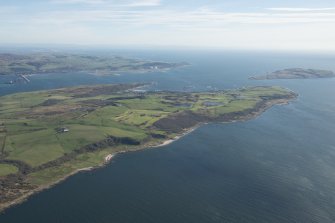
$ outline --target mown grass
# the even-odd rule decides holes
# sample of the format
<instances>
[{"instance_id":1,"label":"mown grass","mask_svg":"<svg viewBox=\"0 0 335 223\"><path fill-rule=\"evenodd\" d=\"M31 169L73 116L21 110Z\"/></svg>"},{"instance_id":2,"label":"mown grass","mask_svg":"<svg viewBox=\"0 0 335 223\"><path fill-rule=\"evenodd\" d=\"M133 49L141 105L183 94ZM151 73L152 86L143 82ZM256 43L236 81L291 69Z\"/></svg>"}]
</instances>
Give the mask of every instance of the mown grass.
<instances>
[{"instance_id":1,"label":"mown grass","mask_svg":"<svg viewBox=\"0 0 335 223\"><path fill-rule=\"evenodd\" d=\"M149 110L130 110L128 111L127 111L121 115L113 119L116 120L116 121L132 125L139 126L148 127L150 126L156 121L167 116L170 113L166 112L164 112L153 110L155 111Z\"/></svg>"},{"instance_id":2,"label":"mown grass","mask_svg":"<svg viewBox=\"0 0 335 223\"><path fill-rule=\"evenodd\" d=\"M279 95L283 95L287 94L287 89L282 88L280 87L275 86L271 87L261 87L247 88L238 92L239 93L244 96L253 98L263 96L271 96L275 94Z\"/></svg>"},{"instance_id":3,"label":"mown grass","mask_svg":"<svg viewBox=\"0 0 335 223\"><path fill-rule=\"evenodd\" d=\"M231 102L223 106L221 106L214 108L213 109L214 114L217 115L228 113L243 111L254 108L258 100L234 100L236 101L231 101Z\"/></svg>"},{"instance_id":4,"label":"mown grass","mask_svg":"<svg viewBox=\"0 0 335 223\"><path fill-rule=\"evenodd\" d=\"M171 111L175 111L178 109L176 107L170 106L161 102L163 100L157 95L152 95L148 96L143 99L133 99L123 100L119 102L124 106L129 109L142 110L149 110L166 111L173 112Z\"/></svg>"}]
</instances>

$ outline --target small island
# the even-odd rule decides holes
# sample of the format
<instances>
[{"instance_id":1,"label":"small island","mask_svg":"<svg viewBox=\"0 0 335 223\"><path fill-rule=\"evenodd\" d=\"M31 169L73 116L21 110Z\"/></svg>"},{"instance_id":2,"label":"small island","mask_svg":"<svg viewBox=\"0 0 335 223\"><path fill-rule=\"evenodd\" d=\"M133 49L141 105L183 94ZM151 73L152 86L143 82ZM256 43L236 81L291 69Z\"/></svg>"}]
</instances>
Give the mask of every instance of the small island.
<instances>
[{"instance_id":1,"label":"small island","mask_svg":"<svg viewBox=\"0 0 335 223\"><path fill-rule=\"evenodd\" d=\"M99 75L117 74L123 72L140 72L161 71L165 71L171 69L188 65L186 62L176 63L162 62L128 58L117 56L96 56L80 54L74 54L58 53L46 52L44 53L16 54L0 54L0 75L20 75L17 81L26 81L24 79L25 75L35 74L54 73L84 72Z\"/></svg>"},{"instance_id":2,"label":"small island","mask_svg":"<svg viewBox=\"0 0 335 223\"><path fill-rule=\"evenodd\" d=\"M330 78L335 77L335 73L333 71L316 69L311 69L295 68L291 68L289 69L279 70L266 75L250 77L249 79L254 80L261 80L282 79L304 79L323 78Z\"/></svg>"},{"instance_id":3,"label":"small island","mask_svg":"<svg viewBox=\"0 0 335 223\"><path fill-rule=\"evenodd\" d=\"M78 172L101 166L112 159L113 155L122 152L132 151L165 145L182 136L204 123L217 122L245 121L256 117L272 106L278 104L285 104L297 97L296 93L280 87L252 87L212 92L146 92L143 88L144 84L116 84L110 85L83 86L43 91L17 93L0 97L0 211L23 201L31 195L61 181L67 177Z\"/></svg>"}]
</instances>

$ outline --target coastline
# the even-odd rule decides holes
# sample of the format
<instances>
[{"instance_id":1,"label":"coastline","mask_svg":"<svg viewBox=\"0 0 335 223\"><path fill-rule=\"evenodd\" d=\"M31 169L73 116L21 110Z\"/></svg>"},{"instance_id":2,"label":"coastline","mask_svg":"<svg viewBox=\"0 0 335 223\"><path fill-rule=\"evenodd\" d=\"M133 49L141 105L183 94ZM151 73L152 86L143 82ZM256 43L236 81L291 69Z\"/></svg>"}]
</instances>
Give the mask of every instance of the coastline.
<instances>
[{"instance_id":1,"label":"coastline","mask_svg":"<svg viewBox=\"0 0 335 223\"><path fill-rule=\"evenodd\" d=\"M87 171L91 171L103 167L112 161L114 157L118 154L123 153L134 151L138 151L146 149L151 149L165 146L170 144L176 141L192 132L198 128L205 124L212 123L225 123L242 122L250 120L258 117L267 110L276 105L284 105L289 104L292 100L296 99L297 94L295 98L277 99L271 101L267 101L260 107L255 111L249 113L240 117L235 117L234 119L224 120L215 120L207 122L200 122L193 126L189 128L184 129L174 137L170 138L154 143L150 141L141 145L137 146L134 150L123 150L113 153L106 155L103 159L100 165L82 168L76 170L66 175L55 181L38 187L30 191L18 198L14 200L0 205L0 214L9 208L20 204L26 201L33 195L43 191L43 190L48 189L64 181L70 177L80 172Z\"/></svg>"},{"instance_id":2,"label":"coastline","mask_svg":"<svg viewBox=\"0 0 335 223\"><path fill-rule=\"evenodd\" d=\"M12 201L5 203L4 204L0 206L0 214L4 212L7 209L20 204L26 201L33 195L43 191L57 185L57 184L61 183L67 179L68 178L80 172L90 171L99 167L84 167L86 168L81 168L74 171L51 183L38 187L34 189L20 197Z\"/></svg>"},{"instance_id":3,"label":"coastline","mask_svg":"<svg viewBox=\"0 0 335 223\"><path fill-rule=\"evenodd\" d=\"M200 123L202 124L199 124L195 126L184 130L185 131L181 133L174 137L170 139L168 139L157 145L150 146L147 148L153 148L162 147L168 145L172 143L189 134L194 131L205 123Z\"/></svg>"},{"instance_id":4,"label":"coastline","mask_svg":"<svg viewBox=\"0 0 335 223\"><path fill-rule=\"evenodd\" d=\"M20 197L12 201L5 203L0 206L0 214L4 212L5 212L5 210L20 204L27 201L31 196L39 193L43 191L51 188L63 182L69 178L70 177L78 173L82 172L91 171L96 169L101 168L109 164L113 159L118 154L130 152L129 150L122 150L117 152L106 155L100 165L87 167L78 169L72 172L53 182L36 188L27 193ZM138 151L146 149L151 149L165 146L170 144L176 141L197 129L197 128L201 126L201 124L200 124L195 127L188 129L174 137L170 139L165 140L161 142L159 142L155 145L151 145L150 142L139 146L134 150L132 151Z\"/></svg>"}]
</instances>

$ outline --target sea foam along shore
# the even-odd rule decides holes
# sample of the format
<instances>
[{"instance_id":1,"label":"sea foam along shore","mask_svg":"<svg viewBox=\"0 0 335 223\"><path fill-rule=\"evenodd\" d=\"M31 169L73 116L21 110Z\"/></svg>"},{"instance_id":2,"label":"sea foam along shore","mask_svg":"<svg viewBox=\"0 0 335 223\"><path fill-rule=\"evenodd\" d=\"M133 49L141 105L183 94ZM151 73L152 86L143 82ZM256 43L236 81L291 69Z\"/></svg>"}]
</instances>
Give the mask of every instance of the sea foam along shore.
<instances>
[{"instance_id":1,"label":"sea foam along shore","mask_svg":"<svg viewBox=\"0 0 335 223\"><path fill-rule=\"evenodd\" d=\"M155 148L165 146L170 144L178 140L183 137L192 132L202 125L207 123L203 123L199 124L194 127L187 129L184 130L183 133L180 134L170 139L168 139L157 145L149 146L149 148Z\"/></svg>"},{"instance_id":2,"label":"sea foam along shore","mask_svg":"<svg viewBox=\"0 0 335 223\"><path fill-rule=\"evenodd\" d=\"M111 161L111 160L114 156L114 154L109 154L105 157L104 161L105 159L105 163L107 163Z\"/></svg>"},{"instance_id":3,"label":"sea foam along shore","mask_svg":"<svg viewBox=\"0 0 335 223\"><path fill-rule=\"evenodd\" d=\"M172 138L170 138L161 142L160 142L153 144L145 144L138 147L134 150L132 151L136 151L146 149L156 148L165 146L170 144L178 140L183 137L192 132L202 125L206 124L208 123L200 123L193 127L188 129L184 129L184 131L176 136ZM115 156L116 155L122 153L130 152L131 151L123 150L115 153L109 154L104 158L105 164L109 163Z\"/></svg>"}]
</instances>

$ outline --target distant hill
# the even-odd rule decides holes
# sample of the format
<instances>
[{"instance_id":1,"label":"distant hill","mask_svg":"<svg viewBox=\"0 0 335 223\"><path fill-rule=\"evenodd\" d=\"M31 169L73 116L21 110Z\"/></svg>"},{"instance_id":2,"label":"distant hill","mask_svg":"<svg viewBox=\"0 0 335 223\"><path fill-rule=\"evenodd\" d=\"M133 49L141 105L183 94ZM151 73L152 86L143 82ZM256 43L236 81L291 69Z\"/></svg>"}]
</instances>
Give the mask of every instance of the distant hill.
<instances>
[{"instance_id":1,"label":"distant hill","mask_svg":"<svg viewBox=\"0 0 335 223\"><path fill-rule=\"evenodd\" d=\"M291 68L289 69L279 70L266 75L250 77L249 79L256 80L277 79L303 79L322 78L328 78L335 77L335 73L333 71L316 69L311 69L295 68Z\"/></svg>"},{"instance_id":2,"label":"distant hill","mask_svg":"<svg viewBox=\"0 0 335 223\"><path fill-rule=\"evenodd\" d=\"M182 66L189 65L186 63L173 63L152 61L128 58L116 56L112 57L104 57L73 54L57 53L43 53L21 54L0 54L0 75L20 74L47 73L81 72L86 72L99 75L112 74L119 72L139 72L162 71Z\"/></svg>"}]
</instances>

